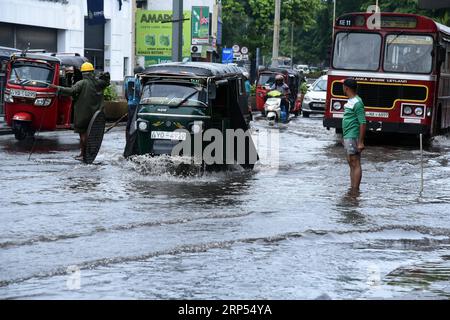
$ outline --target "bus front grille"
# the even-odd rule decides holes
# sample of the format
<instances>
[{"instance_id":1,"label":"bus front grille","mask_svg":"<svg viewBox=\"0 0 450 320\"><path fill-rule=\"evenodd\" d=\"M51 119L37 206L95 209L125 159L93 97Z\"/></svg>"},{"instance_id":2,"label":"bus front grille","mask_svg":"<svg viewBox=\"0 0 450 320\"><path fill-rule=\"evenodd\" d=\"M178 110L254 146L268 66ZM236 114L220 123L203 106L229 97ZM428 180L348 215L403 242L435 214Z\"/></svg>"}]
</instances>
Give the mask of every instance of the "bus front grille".
<instances>
[{"instance_id":1,"label":"bus front grille","mask_svg":"<svg viewBox=\"0 0 450 320\"><path fill-rule=\"evenodd\" d=\"M408 100L414 102L425 102L427 99L428 91L426 86L418 85L379 84L375 83L360 83L358 86L358 94L362 99L366 107L381 108L389 109L393 108L396 100ZM337 97L345 97L341 81L337 81L333 83L332 90L332 94Z\"/></svg>"}]
</instances>

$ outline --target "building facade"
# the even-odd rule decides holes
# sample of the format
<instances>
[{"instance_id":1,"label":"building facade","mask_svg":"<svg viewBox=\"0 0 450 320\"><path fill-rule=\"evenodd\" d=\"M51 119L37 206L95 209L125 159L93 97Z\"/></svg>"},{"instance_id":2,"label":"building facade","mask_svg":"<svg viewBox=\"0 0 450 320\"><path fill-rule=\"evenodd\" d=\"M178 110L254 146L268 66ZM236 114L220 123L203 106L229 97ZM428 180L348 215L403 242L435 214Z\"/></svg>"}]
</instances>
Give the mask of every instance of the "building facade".
<instances>
[{"instance_id":1,"label":"building facade","mask_svg":"<svg viewBox=\"0 0 450 320\"><path fill-rule=\"evenodd\" d=\"M221 0L183 0L183 9L185 21L183 23L183 60L202 61L216 62L219 58L219 49L221 45ZM136 41L136 60L139 65L146 66L156 63L162 63L171 61L171 44L172 38L171 23L161 23L163 20L172 20L173 0L137 0L136 31L135 39Z\"/></svg>"},{"instance_id":2,"label":"building facade","mask_svg":"<svg viewBox=\"0 0 450 320\"><path fill-rule=\"evenodd\" d=\"M97 70L110 72L112 81L122 81L124 76L132 74L134 63L134 49L132 45L134 41L134 0L96 0L96 5L101 4L103 8L104 22L93 25L89 19L88 0L1 0L0 5L0 46L17 48L22 50L27 48L34 49L41 49L52 52L77 53L88 58L95 66Z\"/></svg>"}]
</instances>

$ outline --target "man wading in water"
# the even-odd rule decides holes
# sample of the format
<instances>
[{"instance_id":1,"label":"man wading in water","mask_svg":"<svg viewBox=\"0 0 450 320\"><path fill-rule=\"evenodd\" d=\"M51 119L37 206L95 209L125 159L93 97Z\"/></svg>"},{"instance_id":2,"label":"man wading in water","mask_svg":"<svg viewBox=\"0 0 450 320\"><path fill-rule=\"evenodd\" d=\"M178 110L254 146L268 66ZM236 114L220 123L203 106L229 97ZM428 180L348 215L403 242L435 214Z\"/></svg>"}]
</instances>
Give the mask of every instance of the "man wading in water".
<instances>
[{"instance_id":1,"label":"man wading in water","mask_svg":"<svg viewBox=\"0 0 450 320\"><path fill-rule=\"evenodd\" d=\"M80 154L75 158L82 161L85 150L87 135L87 129L92 118L96 111L103 107L103 91L110 83L109 73L102 74L101 79L97 79L94 74L94 68L92 64L88 62L82 63L81 70L83 79L74 84L71 88L68 88L51 85L50 86L58 89L58 94L74 97L75 102L74 107L74 131L80 135Z\"/></svg>"},{"instance_id":2,"label":"man wading in water","mask_svg":"<svg viewBox=\"0 0 450 320\"><path fill-rule=\"evenodd\" d=\"M364 143L366 131L366 122L364 106L362 99L357 94L357 82L353 79L346 79L343 83L344 94L349 98L348 102L344 107L345 110L342 124L343 130L344 146L347 153L347 157L350 168L351 186L352 192L358 192L359 190L362 177L361 158L361 153L365 148Z\"/></svg>"}]
</instances>

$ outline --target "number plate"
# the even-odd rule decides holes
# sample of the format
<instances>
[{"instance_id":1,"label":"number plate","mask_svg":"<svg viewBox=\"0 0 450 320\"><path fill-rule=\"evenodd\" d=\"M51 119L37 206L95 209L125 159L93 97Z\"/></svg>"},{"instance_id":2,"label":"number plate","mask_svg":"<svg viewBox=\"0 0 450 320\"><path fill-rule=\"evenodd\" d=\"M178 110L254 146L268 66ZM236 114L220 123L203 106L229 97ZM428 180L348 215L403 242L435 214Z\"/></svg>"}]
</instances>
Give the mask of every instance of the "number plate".
<instances>
[{"instance_id":1,"label":"number plate","mask_svg":"<svg viewBox=\"0 0 450 320\"><path fill-rule=\"evenodd\" d=\"M366 112L366 116L368 117L383 118L389 118L389 113L387 112Z\"/></svg>"},{"instance_id":2,"label":"number plate","mask_svg":"<svg viewBox=\"0 0 450 320\"><path fill-rule=\"evenodd\" d=\"M313 103L312 106L318 108L324 108L325 106L325 104L323 103Z\"/></svg>"},{"instance_id":3,"label":"number plate","mask_svg":"<svg viewBox=\"0 0 450 320\"><path fill-rule=\"evenodd\" d=\"M36 92L32 91L24 90L11 89L10 92L10 93L12 96L28 98L33 98L33 100L36 96Z\"/></svg>"},{"instance_id":4,"label":"number plate","mask_svg":"<svg viewBox=\"0 0 450 320\"><path fill-rule=\"evenodd\" d=\"M187 137L186 132L178 132L160 131L152 131L151 134L151 138L153 139L166 140L170 140L185 141Z\"/></svg>"}]
</instances>

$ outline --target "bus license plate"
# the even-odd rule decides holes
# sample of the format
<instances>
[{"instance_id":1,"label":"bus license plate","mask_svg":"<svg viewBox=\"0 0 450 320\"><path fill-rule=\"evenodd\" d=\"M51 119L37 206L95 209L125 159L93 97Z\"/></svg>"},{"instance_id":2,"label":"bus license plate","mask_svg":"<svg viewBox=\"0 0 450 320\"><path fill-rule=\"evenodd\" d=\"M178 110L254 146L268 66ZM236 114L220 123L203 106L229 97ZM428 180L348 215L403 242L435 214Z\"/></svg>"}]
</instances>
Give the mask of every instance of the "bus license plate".
<instances>
[{"instance_id":1,"label":"bus license plate","mask_svg":"<svg viewBox=\"0 0 450 320\"><path fill-rule=\"evenodd\" d=\"M165 140L170 140L185 141L187 137L186 132L178 132L160 131L152 131L151 133L151 137L152 139Z\"/></svg>"},{"instance_id":2,"label":"bus license plate","mask_svg":"<svg viewBox=\"0 0 450 320\"><path fill-rule=\"evenodd\" d=\"M366 112L366 117L383 118L389 118L389 113L387 112Z\"/></svg>"},{"instance_id":3,"label":"bus license plate","mask_svg":"<svg viewBox=\"0 0 450 320\"><path fill-rule=\"evenodd\" d=\"M10 92L11 95L17 97L29 98L33 98L33 100L36 96L36 92L32 91L24 90L11 89Z\"/></svg>"}]
</instances>

